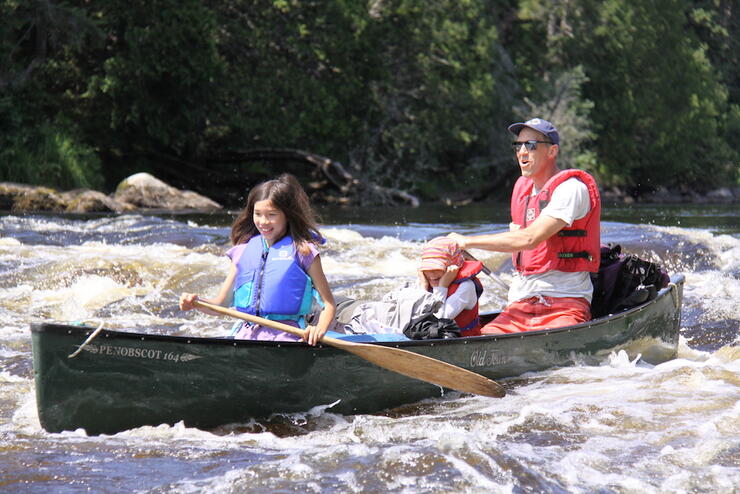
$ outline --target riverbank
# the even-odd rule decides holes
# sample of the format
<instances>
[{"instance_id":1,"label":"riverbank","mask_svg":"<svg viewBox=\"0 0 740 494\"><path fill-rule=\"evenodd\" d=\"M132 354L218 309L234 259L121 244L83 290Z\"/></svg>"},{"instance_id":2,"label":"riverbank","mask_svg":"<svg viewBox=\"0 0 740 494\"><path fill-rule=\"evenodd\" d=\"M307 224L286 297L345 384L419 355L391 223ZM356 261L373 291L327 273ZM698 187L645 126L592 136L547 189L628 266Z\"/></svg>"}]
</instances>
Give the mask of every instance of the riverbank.
<instances>
[{"instance_id":1,"label":"riverbank","mask_svg":"<svg viewBox=\"0 0 740 494\"><path fill-rule=\"evenodd\" d=\"M177 189L146 173L137 173L122 181L112 194L86 189L79 189L68 191L59 191L49 187L4 182L0 182L0 210L16 213L47 212L64 213L122 213L146 210L212 212L222 210L224 206L209 198L192 191ZM635 196L618 187L608 187L602 190L602 202L614 204L735 204L740 203L740 186L724 187L701 194L686 187L679 190L670 190L662 186L654 192Z\"/></svg>"}]
</instances>

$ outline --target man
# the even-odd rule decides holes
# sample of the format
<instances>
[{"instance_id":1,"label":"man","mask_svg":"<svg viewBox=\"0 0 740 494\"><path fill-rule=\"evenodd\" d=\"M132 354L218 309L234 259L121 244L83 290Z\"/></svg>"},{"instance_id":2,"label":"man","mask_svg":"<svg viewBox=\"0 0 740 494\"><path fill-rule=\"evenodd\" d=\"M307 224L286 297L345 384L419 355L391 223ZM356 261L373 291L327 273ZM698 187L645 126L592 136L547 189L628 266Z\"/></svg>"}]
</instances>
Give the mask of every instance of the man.
<instances>
[{"instance_id":1,"label":"man","mask_svg":"<svg viewBox=\"0 0 740 494\"><path fill-rule=\"evenodd\" d=\"M509 291L508 305L499 316L482 328L482 334L500 334L560 327L591 320L590 305L593 289L590 274L598 271L600 259L600 200L598 188L592 176L583 171L574 169L562 170L558 169L559 135L557 130L550 122L534 117L526 122L513 124L507 129L516 136L513 146L522 174L515 184L511 200L512 221L509 232L474 236L464 236L454 233L449 234L463 249L476 248L501 252L510 252L517 272Z\"/></svg>"}]
</instances>

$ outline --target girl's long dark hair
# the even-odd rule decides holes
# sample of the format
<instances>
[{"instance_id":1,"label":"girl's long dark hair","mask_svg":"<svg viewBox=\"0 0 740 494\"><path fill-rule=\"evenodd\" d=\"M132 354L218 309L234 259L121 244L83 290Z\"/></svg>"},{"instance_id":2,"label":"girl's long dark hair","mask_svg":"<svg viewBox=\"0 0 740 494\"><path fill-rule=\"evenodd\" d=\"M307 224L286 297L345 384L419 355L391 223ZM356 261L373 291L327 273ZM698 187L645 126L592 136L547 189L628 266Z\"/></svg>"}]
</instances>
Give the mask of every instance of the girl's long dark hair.
<instances>
[{"instance_id":1,"label":"girl's long dark hair","mask_svg":"<svg viewBox=\"0 0 740 494\"><path fill-rule=\"evenodd\" d=\"M274 179L261 183L250 190L245 207L234 221L231 228L231 239L233 246L247 241L259 233L253 221L253 215L256 201L270 200L274 206L285 214L287 222L287 234L291 236L295 245L301 252L305 253L308 247L308 242L318 244L322 242L322 238L318 230L316 217L307 195L296 178L292 175L285 173Z\"/></svg>"}]
</instances>

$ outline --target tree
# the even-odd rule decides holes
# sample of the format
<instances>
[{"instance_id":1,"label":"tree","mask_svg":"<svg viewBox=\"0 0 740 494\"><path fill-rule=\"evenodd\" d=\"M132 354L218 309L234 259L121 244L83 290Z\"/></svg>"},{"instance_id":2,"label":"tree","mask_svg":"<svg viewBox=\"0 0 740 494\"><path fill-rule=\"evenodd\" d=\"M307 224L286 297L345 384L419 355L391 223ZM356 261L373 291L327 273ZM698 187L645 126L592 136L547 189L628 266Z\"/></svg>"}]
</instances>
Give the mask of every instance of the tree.
<instances>
[{"instance_id":1,"label":"tree","mask_svg":"<svg viewBox=\"0 0 740 494\"><path fill-rule=\"evenodd\" d=\"M114 0L101 0L86 5L87 13L105 34L105 43L96 50L86 47L69 55L69 62L84 71L80 86L68 89L69 98L75 102L75 115L79 123L95 141L102 157L110 166L107 170L107 181L111 187L133 171L151 171L168 180L177 177L178 172L193 173L187 166L201 161L207 136L213 131L211 122L222 98L221 82L226 71L218 52L219 28L212 10L198 0L170 0L121 2Z\"/></svg>"},{"instance_id":2,"label":"tree","mask_svg":"<svg viewBox=\"0 0 740 494\"><path fill-rule=\"evenodd\" d=\"M39 183L66 188L83 187L97 187L101 185L100 161L79 127L64 112L64 99L55 97L59 84L58 75L64 71L64 64L59 62L59 58L68 48L81 46L99 34L94 26L79 9L46 0L30 0L26 2L5 1L0 1L0 53L4 53L0 60L0 129L0 179L29 183Z\"/></svg>"},{"instance_id":3,"label":"tree","mask_svg":"<svg viewBox=\"0 0 740 494\"><path fill-rule=\"evenodd\" d=\"M572 168L579 168L594 173L598 173L596 155L591 149L592 141L596 136L592 129L593 125L591 119L590 112L594 106L592 102L582 97L582 85L588 81L581 66L568 70L563 71L556 75L547 73L554 78L554 82L544 81L537 93L543 100L538 102L525 98L524 103L517 109L522 121L535 116L539 116L552 122L556 122L561 142L558 161L561 166Z\"/></svg>"},{"instance_id":4,"label":"tree","mask_svg":"<svg viewBox=\"0 0 740 494\"><path fill-rule=\"evenodd\" d=\"M545 3L534 0L373 0L365 3L342 0L66 0L0 0L0 126L0 180L42 181L59 186L95 186L103 176L109 189L132 172L148 171L174 184L202 191L238 190L283 170L301 172L300 163L270 160L269 156L318 155L347 165L351 175L410 191L426 198L491 198L506 199L509 182L517 175L505 127L514 120L539 114L553 119L563 134L562 163L595 171L603 185L626 185L638 191L690 183L697 188L737 182L740 126L737 8L729 0L559 0Z\"/></svg>"},{"instance_id":5,"label":"tree","mask_svg":"<svg viewBox=\"0 0 740 494\"><path fill-rule=\"evenodd\" d=\"M727 93L707 57L706 49L686 27L688 3L680 0L659 0L648 2L582 0L570 8L567 14L572 33L562 41L565 64L582 63L590 80L584 87L584 95L596 105L592 114L598 135L596 146L602 173L616 182L633 187L636 191L653 190L661 185L672 186L689 183L697 187L713 186L727 179L737 158L725 139L722 117L727 111ZM709 175L704 172L710 165L715 173Z\"/></svg>"},{"instance_id":6,"label":"tree","mask_svg":"<svg viewBox=\"0 0 740 494\"><path fill-rule=\"evenodd\" d=\"M469 190L487 178L494 179L510 172L510 156L505 128L511 117L511 103L517 88L508 54L501 48L496 25L499 12L486 1L440 1L398 0L375 3L371 36L383 62L378 76L370 83L368 94L372 104L362 145L354 149L354 162L368 169L373 176L406 187L428 184L427 195L441 195L442 187L463 187Z\"/></svg>"}]
</instances>

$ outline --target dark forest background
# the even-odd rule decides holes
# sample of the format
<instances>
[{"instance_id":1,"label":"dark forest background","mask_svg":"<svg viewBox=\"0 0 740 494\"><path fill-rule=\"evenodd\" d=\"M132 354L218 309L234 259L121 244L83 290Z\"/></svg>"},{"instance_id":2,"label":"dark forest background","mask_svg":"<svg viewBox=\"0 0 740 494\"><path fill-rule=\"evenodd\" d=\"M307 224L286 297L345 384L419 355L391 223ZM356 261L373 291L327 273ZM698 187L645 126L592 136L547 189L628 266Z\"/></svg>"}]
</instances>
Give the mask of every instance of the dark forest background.
<instances>
[{"instance_id":1,"label":"dark forest background","mask_svg":"<svg viewBox=\"0 0 740 494\"><path fill-rule=\"evenodd\" d=\"M70 189L81 187L110 191L122 178L144 170L174 185L196 190L228 205L254 183L288 170L306 181L317 179L316 168L284 151L299 150L336 160L361 180L408 191L426 200L471 196L506 200L517 171L506 126L536 115L555 122L561 132L561 164L594 172L603 188L616 187L636 196L662 187L702 191L740 184L740 32L737 0L251 0L0 0L0 180Z\"/></svg>"}]
</instances>

